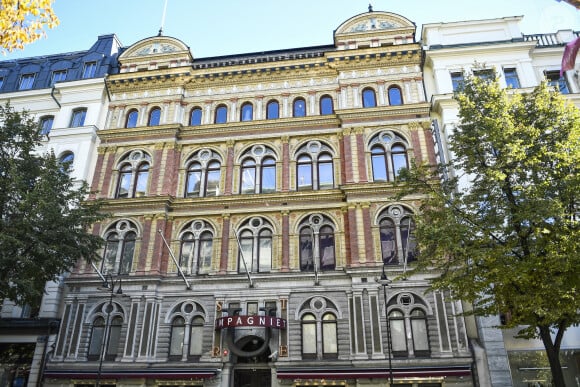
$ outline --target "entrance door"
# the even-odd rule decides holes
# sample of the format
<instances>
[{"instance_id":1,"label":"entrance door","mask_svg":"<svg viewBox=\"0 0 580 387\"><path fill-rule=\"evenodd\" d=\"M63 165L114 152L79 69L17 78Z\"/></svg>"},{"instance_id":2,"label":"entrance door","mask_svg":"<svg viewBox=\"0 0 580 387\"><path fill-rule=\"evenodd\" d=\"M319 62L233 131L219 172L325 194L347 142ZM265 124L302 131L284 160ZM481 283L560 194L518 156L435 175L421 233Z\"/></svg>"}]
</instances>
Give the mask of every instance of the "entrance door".
<instances>
[{"instance_id":1,"label":"entrance door","mask_svg":"<svg viewBox=\"0 0 580 387\"><path fill-rule=\"evenodd\" d=\"M271 369L241 369L234 371L234 387L271 387Z\"/></svg>"}]
</instances>

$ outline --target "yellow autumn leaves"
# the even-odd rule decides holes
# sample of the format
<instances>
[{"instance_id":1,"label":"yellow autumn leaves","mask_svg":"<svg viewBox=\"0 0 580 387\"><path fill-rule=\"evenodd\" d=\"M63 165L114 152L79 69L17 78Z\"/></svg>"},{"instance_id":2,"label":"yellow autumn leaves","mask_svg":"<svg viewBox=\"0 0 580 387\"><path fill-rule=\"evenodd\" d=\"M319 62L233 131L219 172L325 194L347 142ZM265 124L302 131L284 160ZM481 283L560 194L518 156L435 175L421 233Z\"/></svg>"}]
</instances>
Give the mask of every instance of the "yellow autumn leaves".
<instances>
[{"instance_id":1,"label":"yellow autumn leaves","mask_svg":"<svg viewBox=\"0 0 580 387\"><path fill-rule=\"evenodd\" d=\"M45 36L44 27L53 28L60 22L53 11L52 6L53 0L0 0L0 51L3 55L16 49L23 49L25 45Z\"/></svg>"}]
</instances>

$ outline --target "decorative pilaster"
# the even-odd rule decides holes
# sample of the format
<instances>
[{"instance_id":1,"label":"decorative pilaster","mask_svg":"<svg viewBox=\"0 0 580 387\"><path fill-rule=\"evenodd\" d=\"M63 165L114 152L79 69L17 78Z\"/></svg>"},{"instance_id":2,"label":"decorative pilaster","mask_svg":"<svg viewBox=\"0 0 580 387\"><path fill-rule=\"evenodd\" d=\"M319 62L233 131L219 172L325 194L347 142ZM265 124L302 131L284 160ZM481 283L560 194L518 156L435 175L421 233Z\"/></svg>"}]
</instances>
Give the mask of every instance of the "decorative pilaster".
<instances>
[{"instance_id":1,"label":"decorative pilaster","mask_svg":"<svg viewBox=\"0 0 580 387\"><path fill-rule=\"evenodd\" d=\"M364 183L368 182L368 179L365 158L365 150L366 148L364 142L363 128L357 128L355 132L356 134L356 141L357 147L356 151L358 171L358 183Z\"/></svg>"},{"instance_id":2,"label":"decorative pilaster","mask_svg":"<svg viewBox=\"0 0 580 387\"><path fill-rule=\"evenodd\" d=\"M230 228L230 214L223 214L222 219L222 237L221 242L220 263L219 274L226 274L228 265L229 250Z\"/></svg>"},{"instance_id":3,"label":"decorative pilaster","mask_svg":"<svg viewBox=\"0 0 580 387\"><path fill-rule=\"evenodd\" d=\"M361 205L362 209L362 225L364 240L364 244L366 259L367 264L373 264L376 260L373 241L372 225L370 213L370 203L364 203Z\"/></svg>"},{"instance_id":4,"label":"decorative pilaster","mask_svg":"<svg viewBox=\"0 0 580 387\"><path fill-rule=\"evenodd\" d=\"M287 272L290 270L289 265L289 253L290 245L289 238L290 240L289 213L288 209L281 212L282 216L282 261L281 272Z\"/></svg>"},{"instance_id":5,"label":"decorative pilaster","mask_svg":"<svg viewBox=\"0 0 580 387\"><path fill-rule=\"evenodd\" d=\"M288 192L290 185L290 174L289 172L290 168L289 163L290 165L289 146L289 137L285 135L282 139L282 192Z\"/></svg>"},{"instance_id":6,"label":"decorative pilaster","mask_svg":"<svg viewBox=\"0 0 580 387\"><path fill-rule=\"evenodd\" d=\"M225 182L224 195L231 195L232 193L233 176L234 166L234 146L235 142L232 140L227 140L226 144L227 148Z\"/></svg>"}]
</instances>

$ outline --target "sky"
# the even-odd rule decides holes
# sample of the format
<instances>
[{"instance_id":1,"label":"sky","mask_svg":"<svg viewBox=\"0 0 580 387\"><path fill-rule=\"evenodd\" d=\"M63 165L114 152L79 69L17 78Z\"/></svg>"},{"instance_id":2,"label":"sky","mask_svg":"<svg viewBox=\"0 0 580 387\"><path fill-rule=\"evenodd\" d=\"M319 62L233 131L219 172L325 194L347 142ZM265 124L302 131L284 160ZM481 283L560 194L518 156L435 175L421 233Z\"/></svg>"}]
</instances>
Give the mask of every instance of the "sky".
<instances>
[{"instance_id":1,"label":"sky","mask_svg":"<svg viewBox=\"0 0 580 387\"><path fill-rule=\"evenodd\" d=\"M57 28L46 30L46 37L27 46L22 50L0 56L3 60L88 50L99 36L114 33L125 47L157 34L163 22L163 35L174 37L188 45L194 57L199 58L332 44L334 31L341 23L354 16L368 11L369 0L91 0L54 0L54 11L61 21ZM555 32L561 29L580 30L580 12L567 3L552 0L370 0L374 10L393 12L408 18L417 25L416 38L420 39L422 25L430 23L463 21L512 16L525 16L520 26L522 33L529 34Z\"/></svg>"}]
</instances>

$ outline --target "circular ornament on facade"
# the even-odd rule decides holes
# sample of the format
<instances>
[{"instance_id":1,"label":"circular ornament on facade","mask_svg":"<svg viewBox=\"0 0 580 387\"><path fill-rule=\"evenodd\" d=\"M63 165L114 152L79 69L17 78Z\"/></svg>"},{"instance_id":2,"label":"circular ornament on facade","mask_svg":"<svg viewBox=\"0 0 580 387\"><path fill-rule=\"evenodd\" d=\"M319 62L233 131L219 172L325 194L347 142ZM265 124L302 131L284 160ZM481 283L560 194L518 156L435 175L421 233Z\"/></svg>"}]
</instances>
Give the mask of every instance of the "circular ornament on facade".
<instances>
[{"instance_id":1,"label":"circular ornament on facade","mask_svg":"<svg viewBox=\"0 0 580 387\"><path fill-rule=\"evenodd\" d=\"M310 141L307 146L308 151L313 154L318 154L316 153L320 152L321 146L322 146L320 142L316 141Z\"/></svg>"}]
</instances>

